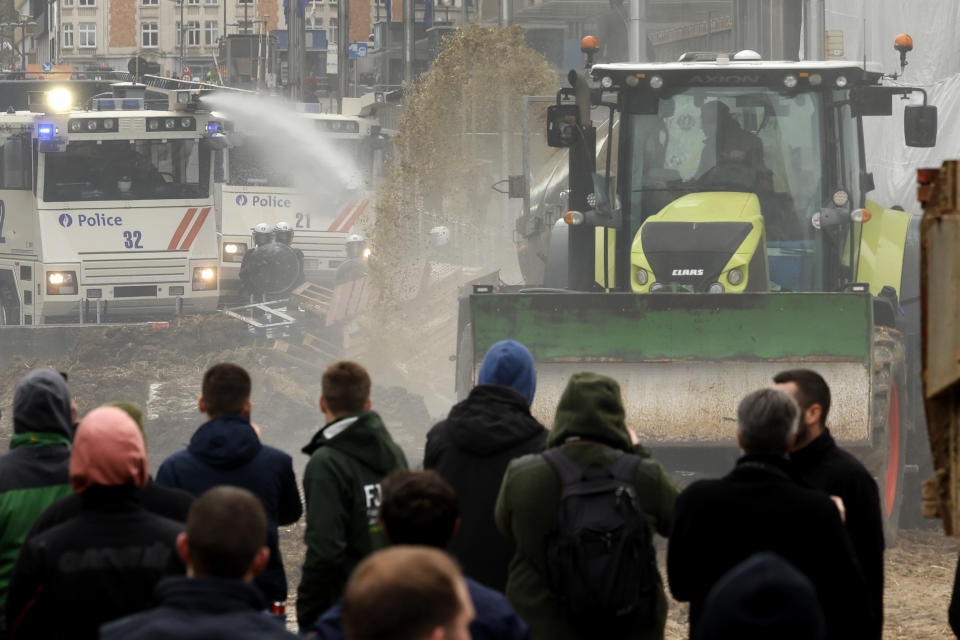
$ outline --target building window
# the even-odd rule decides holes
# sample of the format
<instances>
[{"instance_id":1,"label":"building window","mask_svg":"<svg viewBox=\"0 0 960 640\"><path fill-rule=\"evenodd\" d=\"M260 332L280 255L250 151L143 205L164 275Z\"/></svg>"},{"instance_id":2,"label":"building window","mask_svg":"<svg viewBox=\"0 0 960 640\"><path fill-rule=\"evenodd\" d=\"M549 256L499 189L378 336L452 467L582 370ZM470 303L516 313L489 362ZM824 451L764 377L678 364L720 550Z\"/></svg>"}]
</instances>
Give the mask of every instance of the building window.
<instances>
[{"instance_id":1,"label":"building window","mask_svg":"<svg viewBox=\"0 0 960 640\"><path fill-rule=\"evenodd\" d=\"M141 47L158 47L158 36L159 32L157 23L143 23L141 26Z\"/></svg>"},{"instance_id":2,"label":"building window","mask_svg":"<svg viewBox=\"0 0 960 640\"><path fill-rule=\"evenodd\" d=\"M154 5L158 5L158 0L141 0L141 4L145 6Z\"/></svg>"},{"instance_id":3,"label":"building window","mask_svg":"<svg viewBox=\"0 0 960 640\"><path fill-rule=\"evenodd\" d=\"M204 0L204 4L207 5L216 5L219 3L218 0Z\"/></svg>"},{"instance_id":4,"label":"building window","mask_svg":"<svg viewBox=\"0 0 960 640\"><path fill-rule=\"evenodd\" d=\"M200 46L200 25L199 21L191 21L187 23L187 42L188 46Z\"/></svg>"},{"instance_id":5,"label":"building window","mask_svg":"<svg viewBox=\"0 0 960 640\"><path fill-rule=\"evenodd\" d=\"M92 7L96 6L96 0L78 0L78 5L82 7Z\"/></svg>"},{"instance_id":6,"label":"building window","mask_svg":"<svg viewBox=\"0 0 960 640\"><path fill-rule=\"evenodd\" d=\"M187 4L190 5L198 5L200 4L200 0L187 0Z\"/></svg>"},{"instance_id":7,"label":"building window","mask_svg":"<svg viewBox=\"0 0 960 640\"><path fill-rule=\"evenodd\" d=\"M245 4L252 4L253 0L238 0L238 4L242 5Z\"/></svg>"},{"instance_id":8,"label":"building window","mask_svg":"<svg viewBox=\"0 0 960 640\"><path fill-rule=\"evenodd\" d=\"M204 25L204 45L216 45L218 38L218 22L207 20Z\"/></svg>"},{"instance_id":9,"label":"building window","mask_svg":"<svg viewBox=\"0 0 960 640\"><path fill-rule=\"evenodd\" d=\"M62 7L73 7L75 1L71 0L62 0Z\"/></svg>"},{"instance_id":10,"label":"building window","mask_svg":"<svg viewBox=\"0 0 960 640\"><path fill-rule=\"evenodd\" d=\"M71 23L63 23L63 29L62 46L66 48L74 48L74 25Z\"/></svg>"},{"instance_id":11,"label":"building window","mask_svg":"<svg viewBox=\"0 0 960 640\"><path fill-rule=\"evenodd\" d=\"M79 46L82 48L96 48L96 23L90 22L83 22L79 24Z\"/></svg>"}]
</instances>

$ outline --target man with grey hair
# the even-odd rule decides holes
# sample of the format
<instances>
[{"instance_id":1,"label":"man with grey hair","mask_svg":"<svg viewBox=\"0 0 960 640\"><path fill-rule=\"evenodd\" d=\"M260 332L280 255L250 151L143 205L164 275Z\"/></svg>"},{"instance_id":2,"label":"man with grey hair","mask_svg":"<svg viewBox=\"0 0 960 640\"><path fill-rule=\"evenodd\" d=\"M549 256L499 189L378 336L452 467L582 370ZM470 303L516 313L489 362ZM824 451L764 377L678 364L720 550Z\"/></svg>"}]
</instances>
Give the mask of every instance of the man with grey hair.
<instances>
[{"instance_id":1,"label":"man with grey hair","mask_svg":"<svg viewBox=\"0 0 960 640\"><path fill-rule=\"evenodd\" d=\"M748 394L738 405L736 440L743 453L730 473L721 479L695 481L677 499L674 526L668 547L667 566L670 590L677 601L690 601L690 636L698 638L701 612L710 589L729 570L757 552L775 551L813 582L826 622L828 639L856 639L869 637L874 614L859 567L836 506L826 494L799 486L790 477L787 453L797 434L799 410L791 396L777 389L762 389Z\"/></svg>"}]
</instances>

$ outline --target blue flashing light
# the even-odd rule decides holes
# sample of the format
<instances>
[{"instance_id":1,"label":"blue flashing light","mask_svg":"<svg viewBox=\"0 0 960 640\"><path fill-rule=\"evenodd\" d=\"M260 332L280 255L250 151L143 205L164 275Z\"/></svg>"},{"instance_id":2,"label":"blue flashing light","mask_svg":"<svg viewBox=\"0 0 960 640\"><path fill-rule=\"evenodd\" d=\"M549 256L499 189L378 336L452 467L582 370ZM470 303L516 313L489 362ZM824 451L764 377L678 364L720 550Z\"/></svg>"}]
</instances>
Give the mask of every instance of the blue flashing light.
<instances>
[{"instance_id":1,"label":"blue flashing light","mask_svg":"<svg viewBox=\"0 0 960 640\"><path fill-rule=\"evenodd\" d=\"M206 130L208 134L213 134L221 132L221 128L220 123L216 122L208 122L206 126Z\"/></svg>"},{"instance_id":2,"label":"blue flashing light","mask_svg":"<svg viewBox=\"0 0 960 640\"><path fill-rule=\"evenodd\" d=\"M54 125L50 123L39 123L38 128L37 135L39 140L46 141L52 140L55 134L56 129Z\"/></svg>"}]
</instances>

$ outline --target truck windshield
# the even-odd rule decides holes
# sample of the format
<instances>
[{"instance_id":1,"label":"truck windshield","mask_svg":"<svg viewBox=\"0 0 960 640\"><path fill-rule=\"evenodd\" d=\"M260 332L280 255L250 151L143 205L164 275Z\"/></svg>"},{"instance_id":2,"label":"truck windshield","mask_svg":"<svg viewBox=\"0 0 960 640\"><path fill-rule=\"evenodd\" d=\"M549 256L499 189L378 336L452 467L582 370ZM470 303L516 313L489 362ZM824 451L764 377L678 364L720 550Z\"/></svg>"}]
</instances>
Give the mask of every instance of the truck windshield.
<instances>
[{"instance_id":1,"label":"truck windshield","mask_svg":"<svg viewBox=\"0 0 960 640\"><path fill-rule=\"evenodd\" d=\"M206 198L209 194L210 153L201 146L198 140L181 139L177 140L89 141L69 142L65 152L42 154L45 165L43 196L45 202Z\"/></svg>"},{"instance_id":2,"label":"truck windshield","mask_svg":"<svg viewBox=\"0 0 960 640\"><path fill-rule=\"evenodd\" d=\"M630 195L632 229L635 234L643 222L675 200L689 193L711 191L733 191L757 194L765 224L771 278L775 285L795 290L823 290L822 241L810 221L822 204L822 102L818 94L783 95L765 88L704 88L692 88L660 101L657 115L631 114L632 169Z\"/></svg>"},{"instance_id":3,"label":"truck windshield","mask_svg":"<svg viewBox=\"0 0 960 640\"><path fill-rule=\"evenodd\" d=\"M328 153L334 156L338 165L348 168L357 167L356 171L345 171L350 178L348 186L353 187L367 180L370 169L368 146L359 138L327 139L325 146L307 149L299 147L280 149L275 141L267 141L251 136L245 136L242 143L230 148L228 152L227 184L233 186L276 187L299 188L306 191L311 191L320 178L317 173L323 171L324 163L313 154Z\"/></svg>"}]
</instances>

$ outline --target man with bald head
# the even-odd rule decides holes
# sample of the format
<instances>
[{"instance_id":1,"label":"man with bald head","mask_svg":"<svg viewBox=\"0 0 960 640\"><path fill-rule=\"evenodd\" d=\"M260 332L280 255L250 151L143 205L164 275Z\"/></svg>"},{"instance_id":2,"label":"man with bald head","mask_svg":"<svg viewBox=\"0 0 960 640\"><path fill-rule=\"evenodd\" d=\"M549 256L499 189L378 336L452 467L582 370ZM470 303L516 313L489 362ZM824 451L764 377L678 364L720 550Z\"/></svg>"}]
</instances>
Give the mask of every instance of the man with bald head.
<instances>
[{"instance_id":1,"label":"man with bald head","mask_svg":"<svg viewBox=\"0 0 960 640\"><path fill-rule=\"evenodd\" d=\"M474 616L474 610L461 572L453 560L443 552L433 548L413 546L396 546L373 554L358 565L348 583L343 603L344 625L347 640L467 640L471 637L468 627Z\"/></svg>"}]
</instances>

